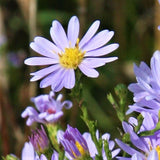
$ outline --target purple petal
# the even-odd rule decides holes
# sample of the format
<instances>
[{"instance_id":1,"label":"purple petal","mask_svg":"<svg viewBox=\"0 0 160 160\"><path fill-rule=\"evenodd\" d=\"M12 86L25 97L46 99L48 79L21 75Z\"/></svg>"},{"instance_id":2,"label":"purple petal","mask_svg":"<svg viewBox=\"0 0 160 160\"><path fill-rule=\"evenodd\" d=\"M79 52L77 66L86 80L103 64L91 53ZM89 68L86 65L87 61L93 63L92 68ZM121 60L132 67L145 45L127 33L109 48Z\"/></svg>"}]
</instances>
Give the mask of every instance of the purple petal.
<instances>
[{"instance_id":1,"label":"purple petal","mask_svg":"<svg viewBox=\"0 0 160 160\"><path fill-rule=\"evenodd\" d=\"M62 110L61 112L60 110L59 112L55 114L51 114L47 116L46 116L45 120L46 118L46 121L50 122L54 122L58 120L63 114Z\"/></svg>"},{"instance_id":2,"label":"purple petal","mask_svg":"<svg viewBox=\"0 0 160 160\"><path fill-rule=\"evenodd\" d=\"M135 104L133 105L129 105L129 108L132 110L140 113L144 111L145 112L149 112L154 114L158 114L158 110L154 110L146 108L141 107Z\"/></svg>"},{"instance_id":3,"label":"purple petal","mask_svg":"<svg viewBox=\"0 0 160 160\"><path fill-rule=\"evenodd\" d=\"M68 89L70 89L74 87L75 83L75 74L74 69L69 69L66 73L64 79L64 87Z\"/></svg>"},{"instance_id":4,"label":"purple petal","mask_svg":"<svg viewBox=\"0 0 160 160\"><path fill-rule=\"evenodd\" d=\"M145 81L138 77L136 78L138 82L140 87L146 91L148 91L150 93L154 92L153 91L153 90L150 85L145 82Z\"/></svg>"},{"instance_id":5,"label":"purple petal","mask_svg":"<svg viewBox=\"0 0 160 160\"><path fill-rule=\"evenodd\" d=\"M58 55L58 53L62 52L61 51L58 47L54 45L55 44L46 39L42 37L35 37L34 40L34 42L30 43L30 47L35 51L44 56L53 58L57 59Z\"/></svg>"},{"instance_id":6,"label":"purple petal","mask_svg":"<svg viewBox=\"0 0 160 160\"><path fill-rule=\"evenodd\" d=\"M22 118L26 118L28 116L37 116L38 114L38 112L32 107L28 107L22 112L21 116Z\"/></svg>"},{"instance_id":7,"label":"purple petal","mask_svg":"<svg viewBox=\"0 0 160 160\"><path fill-rule=\"evenodd\" d=\"M46 112L41 112L43 113L39 113L38 117L39 119L43 119L49 114Z\"/></svg>"},{"instance_id":8,"label":"purple petal","mask_svg":"<svg viewBox=\"0 0 160 160\"><path fill-rule=\"evenodd\" d=\"M31 143L29 142L30 143L26 142L25 142L22 152L21 159L24 160L35 160L35 156L34 149Z\"/></svg>"},{"instance_id":9,"label":"purple petal","mask_svg":"<svg viewBox=\"0 0 160 160\"><path fill-rule=\"evenodd\" d=\"M158 154L156 150L152 150L149 155L147 159L148 160L158 160L159 158Z\"/></svg>"},{"instance_id":10,"label":"purple petal","mask_svg":"<svg viewBox=\"0 0 160 160\"><path fill-rule=\"evenodd\" d=\"M66 109L70 109L72 106L73 105L71 101L67 100L62 103L62 107L65 107Z\"/></svg>"},{"instance_id":11,"label":"purple petal","mask_svg":"<svg viewBox=\"0 0 160 160\"><path fill-rule=\"evenodd\" d=\"M133 83L129 85L128 88L129 90L135 94L136 93L142 92L143 90L137 83Z\"/></svg>"},{"instance_id":12,"label":"purple petal","mask_svg":"<svg viewBox=\"0 0 160 160\"><path fill-rule=\"evenodd\" d=\"M40 83L40 88L44 88L54 84L56 85L58 82L59 81L61 81L62 77L63 79L62 75L65 70L62 68L60 68L60 69L54 72L53 72L42 80Z\"/></svg>"},{"instance_id":13,"label":"purple petal","mask_svg":"<svg viewBox=\"0 0 160 160\"><path fill-rule=\"evenodd\" d=\"M77 17L75 16L73 16L70 20L68 26L67 37L68 35L68 41L71 42L70 47L74 47L76 43L79 33L79 21Z\"/></svg>"},{"instance_id":14,"label":"purple petal","mask_svg":"<svg viewBox=\"0 0 160 160\"><path fill-rule=\"evenodd\" d=\"M50 34L52 38L52 39L59 48L64 51L65 48L69 48L69 45L67 37L65 32L61 24L56 20L55 19L52 23L52 26L50 30Z\"/></svg>"},{"instance_id":15,"label":"purple petal","mask_svg":"<svg viewBox=\"0 0 160 160\"><path fill-rule=\"evenodd\" d=\"M59 158L57 157L59 157L57 152L55 151L54 150L51 160L59 160Z\"/></svg>"},{"instance_id":16,"label":"purple petal","mask_svg":"<svg viewBox=\"0 0 160 160\"><path fill-rule=\"evenodd\" d=\"M160 52L159 51L155 51L153 57L151 59L151 71L154 78L159 87L160 87Z\"/></svg>"},{"instance_id":17,"label":"purple petal","mask_svg":"<svg viewBox=\"0 0 160 160\"><path fill-rule=\"evenodd\" d=\"M146 64L141 62L140 67L136 67L138 66L135 64L134 65L134 72L136 76L136 77L140 77L140 78L148 83L150 82L150 78L151 72L149 68Z\"/></svg>"},{"instance_id":18,"label":"purple petal","mask_svg":"<svg viewBox=\"0 0 160 160\"><path fill-rule=\"evenodd\" d=\"M131 126L129 125L125 122L121 123L123 124L123 127L125 132L130 134L131 142L138 148L146 152L148 151L148 149L146 145L141 138L138 137L137 134L135 134Z\"/></svg>"},{"instance_id":19,"label":"purple petal","mask_svg":"<svg viewBox=\"0 0 160 160\"><path fill-rule=\"evenodd\" d=\"M132 155L136 153L143 156L144 157L141 153L132 148L128 145L127 145L121 141L117 139L115 139L116 143L127 153L130 155Z\"/></svg>"},{"instance_id":20,"label":"purple petal","mask_svg":"<svg viewBox=\"0 0 160 160\"><path fill-rule=\"evenodd\" d=\"M90 68L85 64L83 62L78 66L81 71L87 76L90 77L95 78L99 76L99 74L95 69L91 68Z\"/></svg>"},{"instance_id":21,"label":"purple petal","mask_svg":"<svg viewBox=\"0 0 160 160\"><path fill-rule=\"evenodd\" d=\"M113 158L118 155L121 150L122 149L117 148L119 149L116 149L111 152L112 156L112 158Z\"/></svg>"},{"instance_id":22,"label":"purple petal","mask_svg":"<svg viewBox=\"0 0 160 160\"><path fill-rule=\"evenodd\" d=\"M98 21L97 19L90 27L86 33L81 40L79 44L79 47L82 48L94 35L97 31L99 27L100 23L99 19Z\"/></svg>"},{"instance_id":23,"label":"purple petal","mask_svg":"<svg viewBox=\"0 0 160 160\"><path fill-rule=\"evenodd\" d=\"M134 154L131 159L132 160L143 160L141 156L137 154Z\"/></svg>"},{"instance_id":24,"label":"purple petal","mask_svg":"<svg viewBox=\"0 0 160 160\"><path fill-rule=\"evenodd\" d=\"M40 156L40 160L47 160L46 156L43 154Z\"/></svg>"},{"instance_id":25,"label":"purple petal","mask_svg":"<svg viewBox=\"0 0 160 160\"><path fill-rule=\"evenodd\" d=\"M51 87L52 89L53 90L56 92L59 92L64 86L64 79L63 81L64 78L64 74L62 78L61 76L61 79L55 84L57 85L53 84L52 85Z\"/></svg>"},{"instance_id":26,"label":"purple petal","mask_svg":"<svg viewBox=\"0 0 160 160\"><path fill-rule=\"evenodd\" d=\"M55 64L59 62L57 61L59 60L45 57L31 57L33 58L29 58L24 61L25 64L30 65L39 65L37 66L42 65L46 65Z\"/></svg>"},{"instance_id":27,"label":"purple petal","mask_svg":"<svg viewBox=\"0 0 160 160\"><path fill-rule=\"evenodd\" d=\"M66 71L67 73L66 69L63 69L62 73L59 73L59 75L60 79L54 83L52 83L51 87L53 91L58 92L64 87L64 83L65 77ZM57 78L58 80L58 77Z\"/></svg>"},{"instance_id":28,"label":"purple petal","mask_svg":"<svg viewBox=\"0 0 160 160\"><path fill-rule=\"evenodd\" d=\"M85 58L82 63L83 64L84 64L90 68L95 68L105 65L105 64L113 61L117 59L117 57L113 57L109 58Z\"/></svg>"},{"instance_id":29,"label":"purple petal","mask_svg":"<svg viewBox=\"0 0 160 160\"><path fill-rule=\"evenodd\" d=\"M147 96L148 96L148 92L143 91L143 92L136 93L133 99L134 99L135 102L139 102L140 101Z\"/></svg>"},{"instance_id":30,"label":"purple petal","mask_svg":"<svg viewBox=\"0 0 160 160\"><path fill-rule=\"evenodd\" d=\"M60 69L60 65L58 64L54 65L53 65L49 67L42 69L36 72L29 74L34 76L29 80L32 81L36 81L40 79L53 72Z\"/></svg>"},{"instance_id":31,"label":"purple petal","mask_svg":"<svg viewBox=\"0 0 160 160\"><path fill-rule=\"evenodd\" d=\"M93 56L91 57L97 56L101 56L106 55L112 52L118 48L119 46L119 44L118 44L114 43L116 44L111 44L104 47L93 50L90 51L85 53L84 57L89 56Z\"/></svg>"},{"instance_id":32,"label":"purple petal","mask_svg":"<svg viewBox=\"0 0 160 160\"><path fill-rule=\"evenodd\" d=\"M90 133L87 133L87 132L83 134L84 139L86 140L89 151L91 157L94 157L97 153L98 155L97 149L91 137Z\"/></svg>"},{"instance_id":33,"label":"purple petal","mask_svg":"<svg viewBox=\"0 0 160 160\"><path fill-rule=\"evenodd\" d=\"M91 39L82 49L82 50L87 51L89 51L99 48L104 45L113 37L114 33L115 32L111 31L109 32L108 30L104 30L100 32Z\"/></svg>"}]
</instances>

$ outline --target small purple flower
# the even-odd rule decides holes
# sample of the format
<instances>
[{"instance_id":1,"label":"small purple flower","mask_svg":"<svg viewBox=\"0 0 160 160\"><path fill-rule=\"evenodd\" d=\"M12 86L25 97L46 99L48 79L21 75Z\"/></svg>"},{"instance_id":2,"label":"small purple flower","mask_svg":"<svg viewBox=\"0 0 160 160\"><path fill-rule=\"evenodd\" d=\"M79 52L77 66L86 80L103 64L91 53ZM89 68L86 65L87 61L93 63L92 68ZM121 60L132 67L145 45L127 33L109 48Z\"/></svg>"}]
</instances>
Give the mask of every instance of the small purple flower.
<instances>
[{"instance_id":1,"label":"small purple flower","mask_svg":"<svg viewBox=\"0 0 160 160\"><path fill-rule=\"evenodd\" d=\"M38 153L43 153L48 149L49 145L49 140L43 127L42 125L41 128L42 129L36 129L36 130L32 132L32 134L29 138L29 139L33 146L35 151Z\"/></svg>"},{"instance_id":2,"label":"small purple flower","mask_svg":"<svg viewBox=\"0 0 160 160\"><path fill-rule=\"evenodd\" d=\"M85 140L81 134L78 130L79 129L73 128L72 127L68 125L66 131L65 131L63 135L63 133L59 134L61 137L59 137L60 143L63 145L64 149L67 153L66 157L67 156L70 159L74 159L82 157L87 154L89 154L89 150L87 144Z\"/></svg>"},{"instance_id":3,"label":"small purple flower","mask_svg":"<svg viewBox=\"0 0 160 160\"><path fill-rule=\"evenodd\" d=\"M136 76L137 82L138 83L133 83L128 86L129 90L134 93L134 100L135 104L129 106L130 110L128 112L132 111L136 111L140 112L143 111L147 112L152 112L156 114L159 112L160 106L160 64L160 51L155 51L152 58L151 59L151 68L150 68L143 62L142 61L139 67L135 65L134 66L134 71Z\"/></svg>"},{"instance_id":4,"label":"small purple flower","mask_svg":"<svg viewBox=\"0 0 160 160\"><path fill-rule=\"evenodd\" d=\"M49 65L49 67L40 70L30 74L33 76L30 81L36 81L44 78L40 83L40 87L43 88L51 86L52 90L56 92L60 91L64 87L70 89L74 87L75 83L75 74L74 70L78 68L82 71L82 73L89 77L93 78L98 77L99 73L94 69L104 65L117 59L117 57L112 57L108 58L104 57L103 58L100 56L104 56L117 49L119 45L115 43L105 46L104 45L113 37L114 33L113 31L104 30L96 34L100 24L98 20L94 22L80 41L79 40L79 30L80 26L78 18L74 15L70 20L68 25L67 36L61 24L56 20L52 21L52 26L50 30L50 34L53 41L53 43L42 37L36 37L30 45L32 49L42 55L42 57L32 57L25 60L25 64L30 65Z\"/></svg>"},{"instance_id":5,"label":"small purple flower","mask_svg":"<svg viewBox=\"0 0 160 160\"><path fill-rule=\"evenodd\" d=\"M125 133L129 133L130 137L130 139L134 147L135 148L133 148L121 141L117 139L116 140L117 144L127 153L132 156L132 160L140 160L140 158L138 159L137 157L141 157L142 160L151 160L151 158L158 157L160 158L160 130L159 130L152 135L148 136L141 136L137 135L143 131L147 131L154 128L156 125L158 121L158 117L156 118L153 117L155 116L149 115L151 113L143 113L144 119L142 125L140 129L136 134L134 131L133 126L137 126L137 122L135 118L130 118L129 122L131 123L129 125L126 121L122 123ZM122 160L125 158L123 157L118 157L118 159ZM128 160L131 160L131 158L128 158ZM155 160L159 160L157 159L152 159Z\"/></svg>"},{"instance_id":6,"label":"small purple flower","mask_svg":"<svg viewBox=\"0 0 160 160\"><path fill-rule=\"evenodd\" d=\"M37 110L30 106L29 106L22 112L21 116L24 118L28 117L28 119L26 123L28 126L32 125L33 122L46 123L52 123L57 121L63 114L62 110L64 106L66 109L70 109L72 106L72 102L68 100L61 102L63 97L62 94L59 94L57 98L58 99L55 99L53 98L55 94L51 91L49 95L47 94L38 96L34 98L32 98L32 100L34 103L37 109Z\"/></svg>"}]
</instances>

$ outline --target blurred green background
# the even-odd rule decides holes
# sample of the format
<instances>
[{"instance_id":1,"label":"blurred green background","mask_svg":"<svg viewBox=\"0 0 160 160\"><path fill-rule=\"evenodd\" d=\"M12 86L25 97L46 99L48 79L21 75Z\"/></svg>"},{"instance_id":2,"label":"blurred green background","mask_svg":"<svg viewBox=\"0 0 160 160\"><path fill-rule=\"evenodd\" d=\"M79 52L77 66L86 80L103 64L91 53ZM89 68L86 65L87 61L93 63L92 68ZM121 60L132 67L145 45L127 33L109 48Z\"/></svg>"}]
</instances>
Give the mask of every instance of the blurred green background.
<instances>
[{"instance_id":1,"label":"blurred green background","mask_svg":"<svg viewBox=\"0 0 160 160\"><path fill-rule=\"evenodd\" d=\"M23 144L30 132L30 128L25 125L26 120L21 118L21 112L29 105L33 105L30 101L31 97L44 93L48 94L51 88L43 89L39 89L38 86L39 82L29 83L30 76L29 73L37 68L26 66L23 62L25 58L38 54L30 50L29 45L35 36L42 36L50 40L49 31L53 20L56 19L61 22L65 29L71 16L76 15L80 18L81 31L80 33L81 37L85 33L92 22L98 19L102 22L99 30L106 29L112 30L116 33L109 43L117 42L121 46L114 52L108 56L119 56L118 60L97 69L101 75L98 78L94 79L83 77L82 80L84 87L83 96L88 106L88 110L90 118L97 121L99 130L103 133L107 132L111 133L113 139L120 135L121 124L117 117L114 109L107 99L107 93L114 93L114 88L117 84L122 83L128 86L131 82L135 82L135 78L133 72L133 62L139 64L140 61L144 61L148 64L155 49L160 49L160 34L157 29L158 22L160 25L160 8L156 0L71 0L1 0L0 3L0 155L5 155L9 153L14 153L20 156ZM88 130L80 117L80 112L77 108L69 111L66 111L66 113L62 120L62 125L65 127L67 123L77 127L82 133ZM128 99L127 104L132 104L132 94L128 92ZM71 91L62 90L62 92L65 96L66 99L70 99L68 93Z\"/></svg>"}]
</instances>

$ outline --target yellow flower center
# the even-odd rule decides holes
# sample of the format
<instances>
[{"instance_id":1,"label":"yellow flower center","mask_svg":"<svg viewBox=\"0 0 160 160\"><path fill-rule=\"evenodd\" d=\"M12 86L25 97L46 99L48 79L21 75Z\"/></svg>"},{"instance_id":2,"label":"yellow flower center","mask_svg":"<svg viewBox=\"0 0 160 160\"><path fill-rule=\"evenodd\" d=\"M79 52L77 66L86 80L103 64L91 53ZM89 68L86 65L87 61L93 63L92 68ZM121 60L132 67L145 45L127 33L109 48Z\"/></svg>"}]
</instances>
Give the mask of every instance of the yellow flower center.
<instances>
[{"instance_id":1,"label":"yellow flower center","mask_svg":"<svg viewBox=\"0 0 160 160\"><path fill-rule=\"evenodd\" d=\"M80 144L77 140L75 144L81 155L82 157L85 153L85 151L81 144ZM72 149L72 151L73 154L76 158L75 159L79 158L78 157L73 151Z\"/></svg>"},{"instance_id":2,"label":"yellow flower center","mask_svg":"<svg viewBox=\"0 0 160 160\"><path fill-rule=\"evenodd\" d=\"M71 69L76 69L81 62L84 56L85 52L82 52L79 48L79 40L78 38L76 44L74 48L65 48L65 52L63 52L60 54L59 55L59 59L60 57L59 61L62 67L63 66L64 68Z\"/></svg>"},{"instance_id":3,"label":"yellow flower center","mask_svg":"<svg viewBox=\"0 0 160 160\"><path fill-rule=\"evenodd\" d=\"M156 150L158 154L158 160L160 160L160 147L159 144L156 148Z\"/></svg>"}]
</instances>

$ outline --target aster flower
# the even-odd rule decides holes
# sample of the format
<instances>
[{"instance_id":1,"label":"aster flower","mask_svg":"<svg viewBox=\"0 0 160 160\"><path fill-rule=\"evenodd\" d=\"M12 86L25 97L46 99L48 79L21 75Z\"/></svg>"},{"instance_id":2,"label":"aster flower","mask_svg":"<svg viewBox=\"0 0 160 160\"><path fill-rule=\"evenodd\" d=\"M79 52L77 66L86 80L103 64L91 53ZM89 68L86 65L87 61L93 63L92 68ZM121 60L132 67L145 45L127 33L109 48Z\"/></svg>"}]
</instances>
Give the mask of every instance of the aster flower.
<instances>
[{"instance_id":1,"label":"aster flower","mask_svg":"<svg viewBox=\"0 0 160 160\"><path fill-rule=\"evenodd\" d=\"M145 111L152 112L156 114L159 112L160 106L160 69L159 71L160 65L160 51L155 51L152 58L151 59L151 68L150 68L143 62L142 61L139 67L135 65L134 66L134 71L136 76L137 82L138 83L133 83L128 86L129 90L134 93L134 100L135 104L129 106L131 112L132 111L139 111L137 112Z\"/></svg>"},{"instance_id":2,"label":"aster flower","mask_svg":"<svg viewBox=\"0 0 160 160\"><path fill-rule=\"evenodd\" d=\"M96 34L100 24L98 20L93 23L81 40L79 40L79 26L80 26L78 18L76 16L72 16L68 24L67 36L61 24L56 20L52 21L52 26L50 30L50 34L53 41L54 42L50 42L50 41L42 37L35 37L34 42L31 43L30 46L32 49L42 55L42 57L32 57L25 60L25 64L30 65L49 65L49 67L40 70L30 74L33 76L30 81L36 81L44 78L40 83L40 87L43 88L50 86L56 92L60 91L64 87L70 89L74 87L75 83L75 71L78 67L82 72L82 73L89 77L93 78L98 77L99 73L94 69L104 65L117 59L117 57L112 57L108 58L104 57L100 57L108 54L118 48L118 44L112 44L105 46L104 45L113 37L114 33L113 31L104 30Z\"/></svg>"},{"instance_id":3,"label":"aster flower","mask_svg":"<svg viewBox=\"0 0 160 160\"><path fill-rule=\"evenodd\" d=\"M52 123L57 121L63 114L62 110L64 106L66 109L70 109L72 106L72 102L68 100L61 102L63 97L62 94L58 94L57 99L52 98L55 96L54 92L51 91L49 95L48 94L42 95L32 98L32 100L36 107L36 109L32 108L34 107L29 106L22 112L21 116L24 118L28 117L28 119L26 123L28 126L32 125L33 122L46 123Z\"/></svg>"},{"instance_id":4,"label":"aster flower","mask_svg":"<svg viewBox=\"0 0 160 160\"><path fill-rule=\"evenodd\" d=\"M72 127L68 125L66 130L63 135L62 131L61 134L57 134L60 136L58 138L60 142L63 146L65 151L66 151L66 154L67 158L72 159L77 159L88 155L89 157L89 150L87 144L85 140L81 134L78 130L79 129L73 128Z\"/></svg>"},{"instance_id":5,"label":"aster flower","mask_svg":"<svg viewBox=\"0 0 160 160\"><path fill-rule=\"evenodd\" d=\"M86 155L89 155L91 159L95 159L95 158L98 153L96 146L93 141L90 133L86 132L82 135L81 134L76 128L72 128L72 127L68 125L67 129L65 132L65 134L63 131L59 131L58 135L58 139L59 141L63 146L66 152L67 159L68 158L70 159L82 157ZM117 155L120 151L120 149L117 149L113 150L113 149L115 145L114 141L110 141L110 136L107 132L106 134L102 135L102 140L107 140L109 144L109 150L111 151L112 157L113 158L117 156ZM105 154L104 147L102 150L102 154L103 160L107 160L107 158ZM96 134L98 140L99 138L99 132L97 130Z\"/></svg>"},{"instance_id":6,"label":"aster flower","mask_svg":"<svg viewBox=\"0 0 160 160\"><path fill-rule=\"evenodd\" d=\"M148 136L139 136L138 134L142 132L142 131L146 131L152 129L156 126L157 120L155 121L153 117L151 116L148 120L147 118L149 117L149 113L144 114L143 112L144 120L142 126L138 132L136 134L134 131L133 125L134 126L138 125L136 119L133 118L129 120L130 124L129 125L126 121L122 123L125 133L129 133L130 137L130 139L134 147L134 148L117 139L116 140L117 144L127 153L132 156L127 160L137 160L135 159L140 160L140 159L145 160L158 160L160 157L160 130L159 130L152 135ZM123 157L119 157L117 158L121 160L126 159ZM137 157L141 157L139 159ZM156 158L157 157L159 158Z\"/></svg>"}]
</instances>

